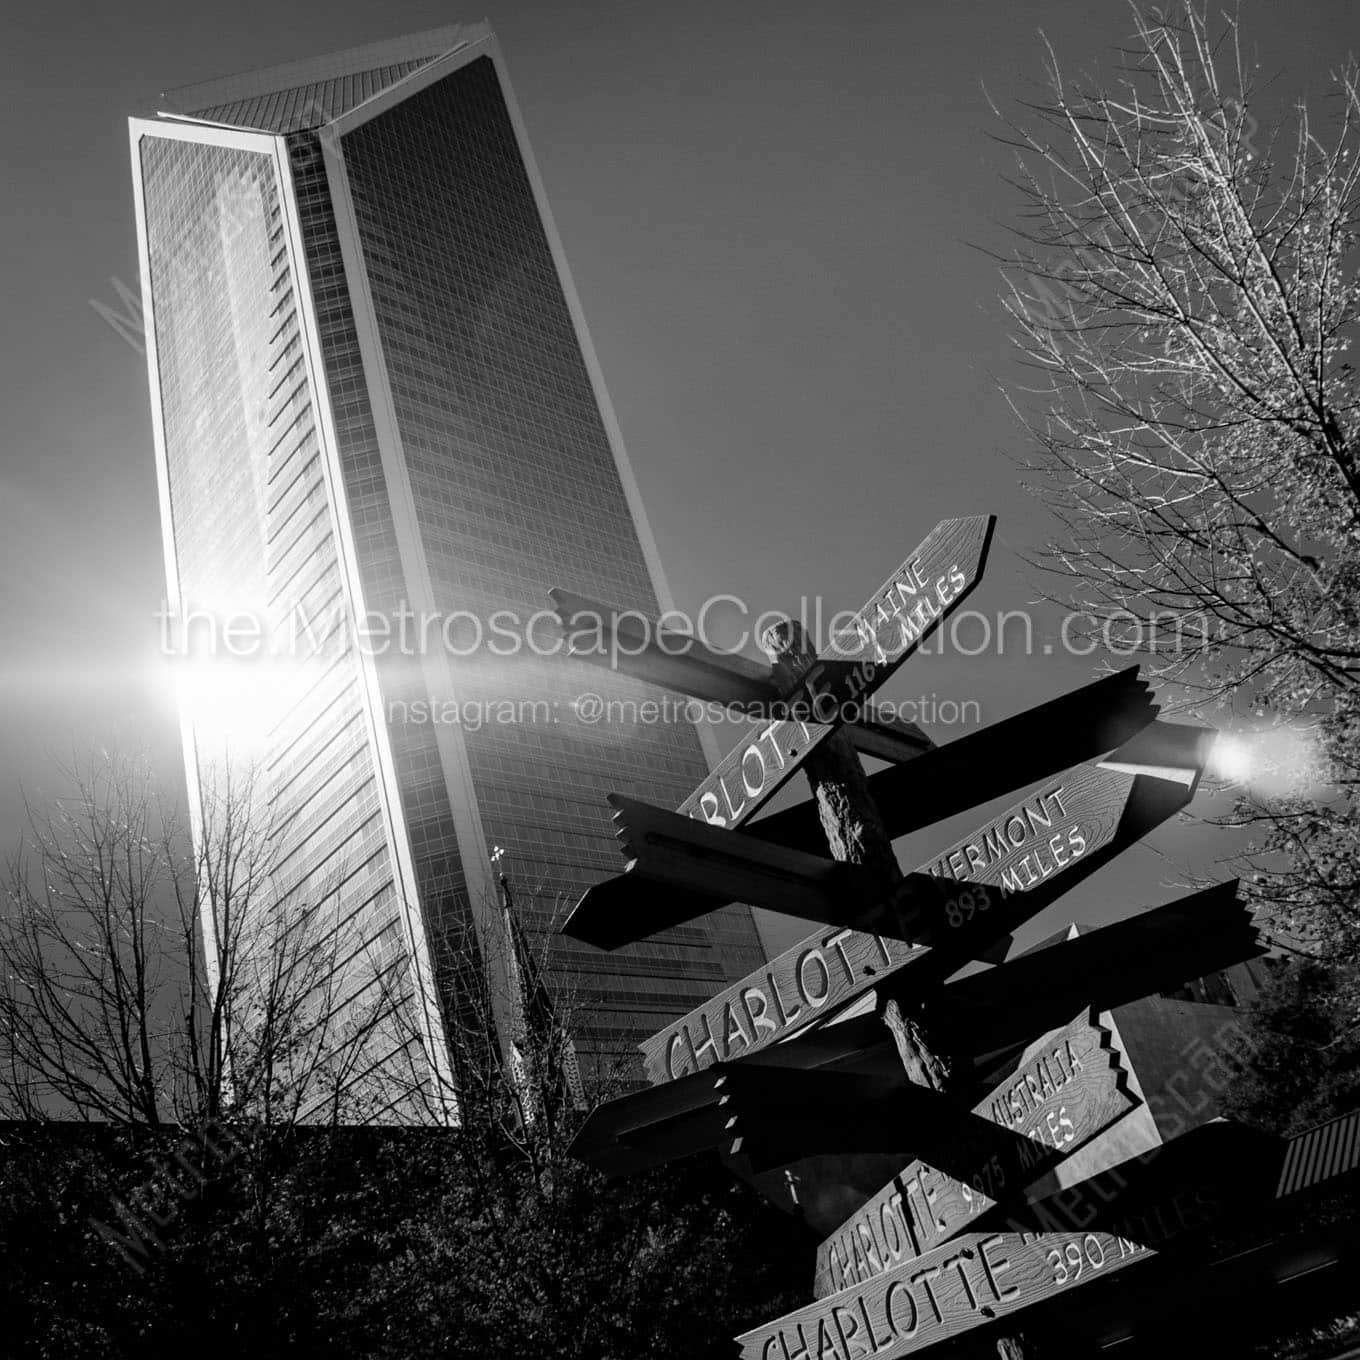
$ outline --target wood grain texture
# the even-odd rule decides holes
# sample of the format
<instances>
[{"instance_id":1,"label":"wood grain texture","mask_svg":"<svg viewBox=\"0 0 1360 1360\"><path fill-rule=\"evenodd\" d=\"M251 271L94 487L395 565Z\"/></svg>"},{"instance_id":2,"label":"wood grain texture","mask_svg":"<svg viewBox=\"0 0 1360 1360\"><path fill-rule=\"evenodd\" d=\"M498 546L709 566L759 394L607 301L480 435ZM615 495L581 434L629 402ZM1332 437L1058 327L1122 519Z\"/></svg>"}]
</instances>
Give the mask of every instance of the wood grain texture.
<instances>
[{"instance_id":1,"label":"wood grain texture","mask_svg":"<svg viewBox=\"0 0 1360 1360\"><path fill-rule=\"evenodd\" d=\"M823 1357L877 1357L881 1360L907 1355L1028 1308L1070 1288L1098 1279L1155 1254L1154 1248L1111 1233L1092 1231L1067 1235L1047 1234L1033 1238L1011 1233L968 1234L904 1266L834 1295L738 1337L742 1360L819 1360Z\"/></svg>"},{"instance_id":2,"label":"wood grain texture","mask_svg":"<svg viewBox=\"0 0 1360 1360\"><path fill-rule=\"evenodd\" d=\"M728 1059L763 1050L840 1007L881 978L890 975L909 960L926 952L923 948L854 931L829 929L816 932L640 1045L648 1075L654 1081L665 1081Z\"/></svg>"},{"instance_id":3,"label":"wood grain texture","mask_svg":"<svg viewBox=\"0 0 1360 1360\"><path fill-rule=\"evenodd\" d=\"M1050 1196L997 1214L984 1224L891 1269L747 1332L736 1340L743 1360L845 1360L868 1356L883 1360L909 1354L1053 1300L1155 1256L1160 1247L1265 1199L1283 1155L1284 1140L1219 1120Z\"/></svg>"},{"instance_id":4,"label":"wood grain texture","mask_svg":"<svg viewBox=\"0 0 1360 1360\"><path fill-rule=\"evenodd\" d=\"M976 1222L979 1216L1037 1176L1049 1170L1129 1111L1137 1102L1128 1089L1127 1072L1112 1035L1094 1013L1084 1013L1030 1044L1013 1072L973 1106L973 1114L1023 1135L1029 1146L1008 1144L978 1163L972 1173L954 1177L918 1158L907 1166L819 1246L813 1289L818 1298L883 1272L946 1241Z\"/></svg>"},{"instance_id":5,"label":"wood grain texture","mask_svg":"<svg viewBox=\"0 0 1360 1360\"><path fill-rule=\"evenodd\" d=\"M1141 777L1081 765L1008 808L917 870L940 873L946 889L923 917L910 923L923 943L906 944L874 931L825 930L809 937L640 1045L649 1078L656 1081L758 1051L828 1014L910 965L923 986L938 983L995 939L1010 932L1186 801L1187 791L1176 785L1148 792ZM1126 815L1135 803L1140 815Z\"/></svg>"}]
</instances>

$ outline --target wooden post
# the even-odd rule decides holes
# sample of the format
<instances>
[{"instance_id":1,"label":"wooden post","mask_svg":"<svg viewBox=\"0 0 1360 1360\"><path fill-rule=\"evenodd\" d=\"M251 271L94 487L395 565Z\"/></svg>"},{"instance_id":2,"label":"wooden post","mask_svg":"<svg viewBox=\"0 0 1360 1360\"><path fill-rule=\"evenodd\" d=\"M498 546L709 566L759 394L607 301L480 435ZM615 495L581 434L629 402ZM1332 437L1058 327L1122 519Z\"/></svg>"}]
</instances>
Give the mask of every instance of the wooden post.
<instances>
[{"instance_id":1,"label":"wooden post","mask_svg":"<svg viewBox=\"0 0 1360 1360\"><path fill-rule=\"evenodd\" d=\"M832 858L863 866L880 879L883 897L888 897L903 877L878 809L870 794L860 757L842 728L822 743L803 763ZM918 1008L897 997L880 1001L880 1015L892 1034L909 1080L940 1091L948 1090L952 1067L939 1035L931 1034ZM799 620L787 620L766 629L760 643L771 660L777 683L789 687L817 661L817 656Z\"/></svg>"},{"instance_id":2,"label":"wooden post","mask_svg":"<svg viewBox=\"0 0 1360 1360\"><path fill-rule=\"evenodd\" d=\"M880 877L885 897L903 878L890 838L869 790L861 761L843 727L821 743L803 764L832 857L839 861L861 865ZM878 1014L891 1033L909 1081L943 1092L949 1091L954 1074L946 1037L930 1026L918 1004L903 996L881 995ZM788 619L765 630L760 644L771 660L775 681L786 691L819 659L799 620ZM1001 1360L1036 1360L1039 1350L1020 1335L999 1338L996 1349Z\"/></svg>"}]
</instances>

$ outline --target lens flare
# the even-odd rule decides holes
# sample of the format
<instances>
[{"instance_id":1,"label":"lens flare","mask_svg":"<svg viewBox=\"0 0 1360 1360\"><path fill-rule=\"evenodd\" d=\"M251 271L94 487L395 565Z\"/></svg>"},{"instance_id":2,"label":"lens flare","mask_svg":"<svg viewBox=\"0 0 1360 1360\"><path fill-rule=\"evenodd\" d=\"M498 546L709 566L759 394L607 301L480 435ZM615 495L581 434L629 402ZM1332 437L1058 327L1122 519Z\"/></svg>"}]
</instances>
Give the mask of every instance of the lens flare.
<instances>
[{"instance_id":1,"label":"lens flare","mask_svg":"<svg viewBox=\"0 0 1360 1360\"><path fill-rule=\"evenodd\" d=\"M1206 772L1210 777L1265 796L1302 796L1310 794L1326 782L1325 766L1317 739L1312 730L1281 725L1262 730L1219 733L1211 750Z\"/></svg>"},{"instance_id":2,"label":"lens flare","mask_svg":"<svg viewBox=\"0 0 1360 1360\"><path fill-rule=\"evenodd\" d=\"M198 744L203 751L255 759L264 753L270 735L314 677L318 668L288 660L231 660L212 658L178 658L173 664L172 677L181 715L191 724Z\"/></svg>"},{"instance_id":3,"label":"lens flare","mask_svg":"<svg viewBox=\"0 0 1360 1360\"><path fill-rule=\"evenodd\" d=\"M1252 766L1252 759L1249 739L1238 733L1220 733L1214 743L1210 753L1207 770L1211 777L1233 784L1244 784L1248 782Z\"/></svg>"}]
</instances>

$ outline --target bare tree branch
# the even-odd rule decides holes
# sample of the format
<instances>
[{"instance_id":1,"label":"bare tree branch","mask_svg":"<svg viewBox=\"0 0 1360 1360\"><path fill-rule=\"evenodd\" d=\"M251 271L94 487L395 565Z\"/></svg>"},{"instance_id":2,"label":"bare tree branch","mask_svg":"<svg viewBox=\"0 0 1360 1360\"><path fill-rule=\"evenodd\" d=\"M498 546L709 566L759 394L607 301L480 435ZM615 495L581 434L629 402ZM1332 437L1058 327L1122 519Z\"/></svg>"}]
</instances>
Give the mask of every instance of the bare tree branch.
<instances>
[{"instance_id":1,"label":"bare tree branch","mask_svg":"<svg viewBox=\"0 0 1360 1360\"><path fill-rule=\"evenodd\" d=\"M1000 141L1014 150L1021 212L1013 250L1000 259L1016 357L1035 380L1006 394L1034 448L1025 465L1064 529L1037 560L1054 582L1048 597L1084 615L1113 648L1146 655L1150 668L1205 705L1243 695L1283 723L1309 727L1335 780L1334 793L1238 810L1264 833L1253 863L1259 894L1291 929L1321 933L1333 948L1360 949L1354 787L1343 783L1360 735L1360 398L1349 352L1360 318L1355 252L1360 240L1360 68L1352 59L1337 69L1325 127L1301 105L1267 131L1252 112L1254 93L1235 22L1183 0L1167 15L1134 7L1134 40L1109 76L1071 81L1047 48L1047 97L1007 119Z\"/></svg>"},{"instance_id":2,"label":"bare tree branch","mask_svg":"<svg viewBox=\"0 0 1360 1360\"><path fill-rule=\"evenodd\" d=\"M361 1120L376 1098L365 1079L398 1042L386 988L354 962L366 947L357 923L344 921L339 885L324 885L313 902L279 868L280 832L254 772L234 770L205 781L197 835L192 837L159 795L145 764L102 756L65 771L73 792L45 811L29 805L29 834L6 868L0 943L0 1103L26 1118L44 1114L123 1123L194 1126L237 1120L267 1129L289 1126L301 1119Z\"/></svg>"}]
</instances>

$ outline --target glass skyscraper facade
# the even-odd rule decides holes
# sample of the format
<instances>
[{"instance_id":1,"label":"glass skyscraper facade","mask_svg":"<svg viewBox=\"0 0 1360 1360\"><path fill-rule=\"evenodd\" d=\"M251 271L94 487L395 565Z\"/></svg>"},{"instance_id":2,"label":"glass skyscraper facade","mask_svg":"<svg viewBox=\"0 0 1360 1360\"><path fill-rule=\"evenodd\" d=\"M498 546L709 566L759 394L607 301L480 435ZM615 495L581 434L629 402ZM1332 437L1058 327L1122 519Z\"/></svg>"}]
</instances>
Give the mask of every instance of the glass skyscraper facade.
<instances>
[{"instance_id":1,"label":"glass skyscraper facade","mask_svg":"<svg viewBox=\"0 0 1360 1360\"><path fill-rule=\"evenodd\" d=\"M615 1056L759 964L763 954L750 910L740 905L607 956L554 934L563 909L589 884L621 867L604 796L612 790L676 807L708 770L696 730L683 724L580 721L571 703L583 691L622 701L650 697L629 680L527 646L525 628L555 585L654 615L665 598L658 563L494 38L478 26L451 28L165 93L156 116L130 120L148 350L171 603L184 615L252 613L291 645L266 680L258 761L276 824L280 910L325 896L375 956L406 974L401 997L415 1019L375 1041L371 1074L404 1057L419 1031L433 1060L460 1003L448 951L472 947L492 961L503 925L491 850L503 849L524 930L548 950L550 982L570 994L580 1056ZM183 725L190 798L200 797L213 751L211 717L187 703ZM359 964L341 992L358 995L369 981Z\"/></svg>"}]
</instances>

